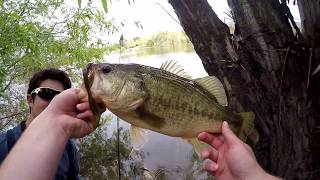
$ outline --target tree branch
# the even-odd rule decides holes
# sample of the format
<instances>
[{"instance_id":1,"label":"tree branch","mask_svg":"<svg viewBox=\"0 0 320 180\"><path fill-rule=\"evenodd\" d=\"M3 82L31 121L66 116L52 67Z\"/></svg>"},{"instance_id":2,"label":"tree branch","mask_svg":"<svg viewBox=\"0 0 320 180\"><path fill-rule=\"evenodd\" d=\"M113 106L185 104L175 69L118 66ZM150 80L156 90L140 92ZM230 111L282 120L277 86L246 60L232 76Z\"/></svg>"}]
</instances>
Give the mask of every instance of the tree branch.
<instances>
[{"instance_id":1,"label":"tree branch","mask_svg":"<svg viewBox=\"0 0 320 180\"><path fill-rule=\"evenodd\" d=\"M27 112L28 109L25 109L19 112L14 113L7 116L3 117L0 118L0 121L4 119L11 118L24 113Z\"/></svg>"},{"instance_id":2,"label":"tree branch","mask_svg":"<svg viewBox=\"0 0 320 180\"><path fill-rule=\"evenodd\" d=\"M28 109L25 109L19 112L15 113L14 113L4 117L1 117L0 120L1 121L4 119L11 118L19 115L27 112ZM1 130L7 126L11 121L12 120L10 120L6 122L0 129Z\"/></svg>"},{"instance_id":3,"label":"tree branch","mask_svg":"<svg viewBox=\"0 0 320 180\"><path fill-rule=\"evenodd\" d=\"M299 28L295 22L290 10L288 6L287 5L287 0L280 0L282 1L281 4L281 8L285 15L287 16L295 30L297 34L298 38L298 39L302 40L303 38L303 37L301 33Z\"/></svg>"},{"instance_id":4,"label":"tree branch","mask_svg":"<svg viewBox=\"0 0 320 180\"><path fill-rule=\"evenodd\" d=\"M310 42L319 41L320 39L320 20L319 22L320 16L320 6L319 1L313 0L298 0L298 5L300 13L300 16L302 24L302 32L305 38L309 40Z\"/></svg>"}]
</instances>

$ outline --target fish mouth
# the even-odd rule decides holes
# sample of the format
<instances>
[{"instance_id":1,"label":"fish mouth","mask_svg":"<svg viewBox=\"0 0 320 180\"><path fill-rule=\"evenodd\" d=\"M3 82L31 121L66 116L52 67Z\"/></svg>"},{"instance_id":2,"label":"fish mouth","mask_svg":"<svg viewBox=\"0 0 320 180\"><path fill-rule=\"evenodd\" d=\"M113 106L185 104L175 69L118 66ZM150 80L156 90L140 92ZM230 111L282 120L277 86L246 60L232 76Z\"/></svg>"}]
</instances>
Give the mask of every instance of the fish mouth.
<instances>
[{"instance_id":1,"label":"fish mouth","mask_svg":"<svg viewBox=\"0 0 320 180\"><path fill-rule=\"evenodd\" d=\"M99 126L99 123L101 115L105 110L106 107L105 106L101 101L97 102L93 96L91 91L91 87L93 83L94 77L94 72L97 65L95 64L89 63L83 71L84 85L87 92L88 99L90 108L97 121L97 123L96 127Z\"/></svg>"}]
</instances>

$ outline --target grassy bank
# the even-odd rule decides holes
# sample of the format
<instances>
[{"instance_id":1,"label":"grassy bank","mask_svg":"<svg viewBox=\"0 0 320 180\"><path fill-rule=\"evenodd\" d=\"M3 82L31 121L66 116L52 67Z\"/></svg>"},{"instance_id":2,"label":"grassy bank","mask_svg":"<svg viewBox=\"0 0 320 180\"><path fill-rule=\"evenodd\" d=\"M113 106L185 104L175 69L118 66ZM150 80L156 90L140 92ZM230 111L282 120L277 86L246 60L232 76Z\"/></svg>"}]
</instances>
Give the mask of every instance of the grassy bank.
<instances>
[{"instance_id":1,"label":"grassy bank","mask_svg":"<svg viewBox=\"0 0 320 180\"><path fill-rule=\"evenodd\" d=\"M147 37L136 37L131 40L125 40L123 41L123 45L121 47L123 52L138 51L136 50L143 49L148 51L148 49L154 51L154 49L163 49L170 48L167 50L173 49L176 51L193 51L193 47L192 44L184 32L160 32L160 33ZM112 50L117 50L113 47L117 47L119 51L120 45L119 44L115 44L114 43Z\"/></svg>"}]
</instances>

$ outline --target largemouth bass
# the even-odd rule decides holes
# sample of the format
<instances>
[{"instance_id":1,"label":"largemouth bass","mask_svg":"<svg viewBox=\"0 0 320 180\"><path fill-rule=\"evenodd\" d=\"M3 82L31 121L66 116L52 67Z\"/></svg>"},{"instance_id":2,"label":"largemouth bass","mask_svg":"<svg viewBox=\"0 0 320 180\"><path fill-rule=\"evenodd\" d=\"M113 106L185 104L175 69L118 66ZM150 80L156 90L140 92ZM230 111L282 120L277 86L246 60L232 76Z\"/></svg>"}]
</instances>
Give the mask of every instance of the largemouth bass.
<instances>
[{"instance_id":1,"label":"largemouth bass","mask_svg":"<svg viewBox=\"0 0 320 180\"><path fill-rule=\"evenodd\" d=\"M178 66L174 63L169 62L162 65L160 69L137 64L110 64L106 63L96 64L89 64L84 72L85 86L80 94L81 98L89 101L91 108L98 118L106 108L120 118L131 124L131 136L134 147L137 149L142 146L145 142L144 132L141 128L158 132L167 135L187 139L199 152L199 142L195 139L200 132L220 133L223 120L227 120L231 128L244 142L248 136L253 137L252 141L256 142L258 138L254 125L254 113L250 112L235 113L227 107L227 98L222 84L216 77L212 76L196 79L192 79Z\"/></svg>"}]
</instances>

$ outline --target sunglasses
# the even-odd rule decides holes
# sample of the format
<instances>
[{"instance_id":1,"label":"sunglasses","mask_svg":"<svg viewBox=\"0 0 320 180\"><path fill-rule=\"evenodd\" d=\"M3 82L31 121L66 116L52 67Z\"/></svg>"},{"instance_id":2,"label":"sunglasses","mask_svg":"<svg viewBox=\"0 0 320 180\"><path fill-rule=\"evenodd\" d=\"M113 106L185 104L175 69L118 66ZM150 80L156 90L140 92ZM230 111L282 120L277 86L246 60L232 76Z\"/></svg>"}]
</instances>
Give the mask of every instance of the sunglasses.
<instances>
[{"instance_id":1,"label":"sunglasses","mask_svg":"<svg viewBox=\"0 0 320 180\"><path fill-rule=\"evenodd\" d=\"M38 94L39 96L40 97L45 100L50 101L57 95L60 93L61 93L61 91L54 89L46 87L39 87L35 89L30 93L31 96L34 95Z\"/></svg>"}]
</instances>

